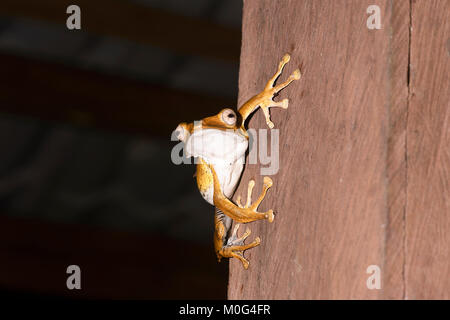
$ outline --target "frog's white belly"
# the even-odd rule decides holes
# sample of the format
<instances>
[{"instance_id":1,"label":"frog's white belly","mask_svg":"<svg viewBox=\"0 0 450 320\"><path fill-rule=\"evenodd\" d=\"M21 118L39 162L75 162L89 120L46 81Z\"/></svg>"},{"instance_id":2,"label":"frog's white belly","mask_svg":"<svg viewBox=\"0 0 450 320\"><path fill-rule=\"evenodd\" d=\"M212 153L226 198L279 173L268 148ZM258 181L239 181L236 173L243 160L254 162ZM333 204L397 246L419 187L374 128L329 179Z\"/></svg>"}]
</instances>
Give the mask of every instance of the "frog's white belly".
<instances>
[{"instance_id":1,"label":"frog's white belly","mask_svg":"<svg viewBox=\"0 0 450 320\"><path fill-rule=\"evenodd\" d=\"M248 142L247 138L239 134L235 131L229 130L225 131L216 129L198 129L189 138L186 144L186 156L191 156L198 157L208 164L212 164L218 177L223 193L227 198L231 198L236 188L244 166L245 158L245 153L248 147ZM212 185L201 193L204 199L214 206L213 199L214 186Z\"/></svg>"},{"instance_id":2,"label":"frog's white belly","mask_svg":"<svg viewBox=\"0 0 450 320\"><path fill-rule=\"evenodd\" d=\"M244 156L242 162L238 162L231 164L218 164L214 165L214 168L218 177L219 181L222 191L227 198L231 198L233 195L237 186L240 177L243 170ZM214 205L213 200L214 185L212 184L209 188L202 192L201 193L204 199L211 204Z\"/></svg>"}]
</instances>

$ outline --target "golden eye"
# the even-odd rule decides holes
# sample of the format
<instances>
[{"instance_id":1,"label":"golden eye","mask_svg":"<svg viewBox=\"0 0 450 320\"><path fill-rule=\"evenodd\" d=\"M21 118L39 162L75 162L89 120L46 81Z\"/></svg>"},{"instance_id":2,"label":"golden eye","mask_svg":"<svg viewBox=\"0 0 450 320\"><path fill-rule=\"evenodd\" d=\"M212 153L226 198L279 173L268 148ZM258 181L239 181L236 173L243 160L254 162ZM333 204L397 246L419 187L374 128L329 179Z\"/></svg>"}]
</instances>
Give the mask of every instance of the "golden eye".
<instances>
[{"instance_id":1,"label":"golden eye","mask_svg":"<svg viewBox=\"0 0 450 320\"><path fill-rule=\"evenodd\" d=\"M236 116L235 112L231 109L225 109L222 113L222 120L228 125L234 125L236 122Z\"/></svg>"}]
</instances>

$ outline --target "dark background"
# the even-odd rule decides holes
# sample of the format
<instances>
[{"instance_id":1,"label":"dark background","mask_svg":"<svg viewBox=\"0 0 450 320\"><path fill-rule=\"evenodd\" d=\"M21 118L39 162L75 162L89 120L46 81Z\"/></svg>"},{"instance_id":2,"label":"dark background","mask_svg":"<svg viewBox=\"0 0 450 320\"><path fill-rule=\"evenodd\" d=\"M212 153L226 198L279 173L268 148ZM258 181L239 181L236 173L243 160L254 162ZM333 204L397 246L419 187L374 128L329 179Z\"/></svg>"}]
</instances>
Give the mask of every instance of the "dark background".
<instances>
[{"instance_id":1,"label":"dark background","mask_svg":"<svg viewBox=\"0 0 450 320\"><path fill-rule=\"evenodd\" d=\"M196 120L215 113L227 106L235 106L237 96L242 2L237 0L151 0L41 1L1 0L0 7L0 239L0 294L24 297L107 298L226 298L228 261L217 263L212 245L213 227L213 208L201 198L193 178L194 165L175 166L171 161L170 152L175 143L170 141L170 134L179 122ZM69 291L66 286L66 268L73 264L80 265L82 289ZM66 9L71 3L81 6L81 30L68 30Z\"/></svg>"}]
</instances>

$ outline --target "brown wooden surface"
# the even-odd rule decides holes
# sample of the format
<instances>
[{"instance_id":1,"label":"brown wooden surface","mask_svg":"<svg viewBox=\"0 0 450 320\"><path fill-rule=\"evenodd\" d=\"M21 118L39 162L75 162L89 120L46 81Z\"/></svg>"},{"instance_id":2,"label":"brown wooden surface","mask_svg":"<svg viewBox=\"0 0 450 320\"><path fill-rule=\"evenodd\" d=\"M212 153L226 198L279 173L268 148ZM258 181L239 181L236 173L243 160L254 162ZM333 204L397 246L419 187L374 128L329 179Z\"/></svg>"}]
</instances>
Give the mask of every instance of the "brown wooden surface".
<instances>
[{"instance_id":1,"label":"brown wooden surface","mask_svg":"<svg viewBox=\"0 0 450 320\"><path fill-rule=\"evenodd\" d=\"M387 213L384 233L385 241L383 250L385 255L384 264L382 271L382 297L386 299L403 299L405 295L404 270L405 254L405 239L404 235L406 200L406 128L408 100L409 27L410 21L410 1L391 1L385 4L388 8L384 19L382 15L383 26L391 36L390 42L388 39L389 50L387 55L388 63L386 71L388 75L388 82L386 87L388 98L388 121L386 125L386 191L386 199Z\"/></svg>"},{"instance_id":2,"label":"brown wooden surface","mask_svg":"<svg viewBox=\"0 0 450 320\"><path fill-rule=\"evenodd\" d=\"M272 208L278 213L272 225L265 221L249 224L254 236L261 236L262 245L245 253L251 264L247 272L237 261L231 261L228 293L230 299L317 299L440 298L449 297L449 230L448 73L449 53L446 47L450 11L444 1L413 1L413 30L410 35L410 1L376 1L381 8L382 30L369 30L366 26L367 8L373 1L298 0L294 1L245 1L244 6L239 98L240 104L259 91L275 70L279 60L285 52L291 53L292 58L280 80L284 79L298 64L302 65L303 78L283 91L278 99L290 98L289 110L272 110L272 119L280 132L280 171L273 177L274 185L261 206L261 210ZM244 195L249 178L256 178L255 194L261 189L260 165L248 165L236 195ZM366 285L368 265L377 265L381 268L382 290L369 290ZM263 115L259 110L248 125L254 128L266 128ZM408 67L410 42L412 68L410 89Z\"/></svg>"},{"instance_id":3,"label":"brown wooden surface","mask_svg":"<svg viewBox=\"0 0 450 320\"><path fill-rule=\"evenodd\" d=\"M24 18L29 18L47 21L65 26L67 17L66 10L69 5L76 4L81 8L81 30L94 34L115 36L140 43L150 44L184 54L189 54L235 62L239 56L240 42L240 34L239 30L215 24L209 21L178 15L128 1L118 0L79 0L75 2L67 0L1 0L0 5L0 14Z\"/></svg>"},{"instance_id":4,"label":"brown wooden surface","mask_svg":"<svg viewBox=\"0 0 450 320\"><path fill-rule=\"evenodd\" d=\"M450 75L450 49L448 45L450 34L450 1L432 0L434 1L414 1L412 9L411 58L410 104L408 115L407 148L408 177L406 227L406 280L407 284L406 297L412 299L437 298L450 299Z\"/></svg>"},{"instance_id":5,"label":"brown wooden surface","mask_svg":"<svg viewBox=\"0 0 450 320\"><path fill-rule=\"evenodd\" d=\"M51 62L47 62L5 54L0 54L0 67L3 75L0 79L0 112L4 112L34 117L45 120L58 121L84 126L116 130L129 133L143 133L167 138L179 123L188 119L197 119L215 111L210 108L216 106L220 110L221 106L235 104L232 99L203 95L164 87L159 85L108 75L93 71L83 70Z\"/></svg>"},{"instance_id":6,"label":"brown wooden surface","mask_svg":"<svg viewBox=\"0 0 450 320\"><path fill-rule=\"evenodd\" d=\"M217 264L212 244L207 246L170 238L162 235L149 235L107 230L79 225L67 225L0 217L0 294L4 292L12 292L65 297L115 299L224 299L226 295L226 280L227 268L226 264ZM67 277L66 268L73 263L81 267L81 290L68 290L66 286Z\"/></svg>"}]
</instances>

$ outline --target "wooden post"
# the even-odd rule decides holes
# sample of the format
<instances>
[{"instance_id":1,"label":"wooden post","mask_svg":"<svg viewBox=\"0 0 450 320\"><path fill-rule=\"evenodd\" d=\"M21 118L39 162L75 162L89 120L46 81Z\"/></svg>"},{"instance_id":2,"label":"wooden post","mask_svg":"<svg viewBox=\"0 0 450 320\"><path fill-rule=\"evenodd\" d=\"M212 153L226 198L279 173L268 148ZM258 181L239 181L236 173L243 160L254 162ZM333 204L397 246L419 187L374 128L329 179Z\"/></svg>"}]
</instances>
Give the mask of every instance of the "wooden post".
<instances>
[{"instance_id":1,"label":"wooden post","mask_svg":"<svg viewBox=\"0 0 450 320\"><path fill-rule=\"evenodd\" d=\"M406 261L405 266L406 298L416 299L437 298L450 299L450 1L426 1L422 0L413 2L411 15L412 19L410 88L407 133L407 193L405 234L406 240Z\"/></svg>"},{"instance_id":2,"label":"wooden post","mask_svg":"<svg viewBox=\"0 0 450 320\"><path fill-rule=\"evenodd\" d=\"M262 88L285 52L291 53L291 61L280 78L282 80L300 65L304 77L284 90L277 99L290 98L289 110L272 110L272 119L279 132L279 172L273 176L274 185L261 205L261 210L274 209L277 214L272 225L265 221L249 224L253 237L261 236L261 245L244 253L250 261L250 270L244 270L238 261L230 261L229 299L367 299L450 298L450 291L449 132L449 40L450 2L437 0L399 1L324 0L260 1L246 0L243 5L243 38L239 87L239 105ZM260 174L261 164L248 164L236 194L245 197L248 179L256 179L255 194L260 192L263 178ZM374 3L381 8L381 29L369 29L366 24L368 17L367 8ZM369 289L366 282L372 274L367 272L369 266L379 266L382 289ZM248 124L250 128L267 128L262 114L259 110Z\"/></svg>"}]
</instances>

